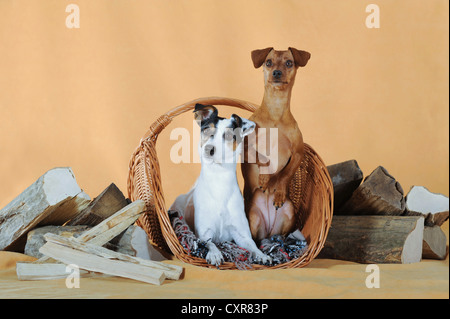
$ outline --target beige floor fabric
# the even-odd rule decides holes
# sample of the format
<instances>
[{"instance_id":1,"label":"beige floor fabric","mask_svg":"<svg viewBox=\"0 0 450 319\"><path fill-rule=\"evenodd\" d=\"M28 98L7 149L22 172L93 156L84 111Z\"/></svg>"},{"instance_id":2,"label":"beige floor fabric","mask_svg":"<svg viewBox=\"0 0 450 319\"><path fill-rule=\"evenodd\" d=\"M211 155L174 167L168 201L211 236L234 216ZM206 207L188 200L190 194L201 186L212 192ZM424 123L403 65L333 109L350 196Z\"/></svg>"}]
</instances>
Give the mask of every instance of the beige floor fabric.
<instances>
[{"instance_id":1,"label":"beige floor fabric","mask_svg":"<svg viewBox=\"0 0 450 319\"><path fill-rule=\"evenodd\" d=\"M115 277L93 278L80 278L80 288L67 289L64 279L44 281L18 281L15 271L15 261L31 259L21 254L0 251L0 298L177 298L261 298L389 298L449 298L449 259L441 261L435 260L424 260L419 263L406 265L392 264L380 264L380 288L367 288L365 283L367 278L366 265L336 260L316 259L305 268L280 270L242 271L221 271L188 265L176 260L168 262L185 267L184 278L178 281L166 280L160 287L128 279ZM447 221L443 226L447 239L449 233Z\"/></svg>"}]
</instances>

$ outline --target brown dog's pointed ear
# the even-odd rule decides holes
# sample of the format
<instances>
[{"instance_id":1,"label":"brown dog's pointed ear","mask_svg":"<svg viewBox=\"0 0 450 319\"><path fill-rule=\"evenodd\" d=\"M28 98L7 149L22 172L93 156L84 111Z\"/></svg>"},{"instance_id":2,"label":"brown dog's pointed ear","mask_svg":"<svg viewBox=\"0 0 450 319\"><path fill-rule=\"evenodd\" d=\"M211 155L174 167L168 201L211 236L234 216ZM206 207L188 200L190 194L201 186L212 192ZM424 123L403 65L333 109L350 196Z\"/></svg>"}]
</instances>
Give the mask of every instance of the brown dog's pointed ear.
<instances>
[{"instance_id":1,"label":"brown dog's pointed ear","mask_svg":"<svg viewBox=\"0 0 450 319\"><path fill-rule=\"evenodd\" d=\"M273 48L274 47L270 47L268 48L257 50L255 50L251 52L251 57L255 68L259 68L264 62L266 58L269 53Z\"/></svg>"},{"instance_id":2,"label":"brown dog's pointed ear","mask_svg":"<svg viewBox=\"0 0 450 319\"><path fill-rule=\"evenodd\" d=\"M296 67L304 67L307 63L311 56L310 52L294 49L296 48L289 47L289 49L293 55Z\"/></svg>"}]
</instances>

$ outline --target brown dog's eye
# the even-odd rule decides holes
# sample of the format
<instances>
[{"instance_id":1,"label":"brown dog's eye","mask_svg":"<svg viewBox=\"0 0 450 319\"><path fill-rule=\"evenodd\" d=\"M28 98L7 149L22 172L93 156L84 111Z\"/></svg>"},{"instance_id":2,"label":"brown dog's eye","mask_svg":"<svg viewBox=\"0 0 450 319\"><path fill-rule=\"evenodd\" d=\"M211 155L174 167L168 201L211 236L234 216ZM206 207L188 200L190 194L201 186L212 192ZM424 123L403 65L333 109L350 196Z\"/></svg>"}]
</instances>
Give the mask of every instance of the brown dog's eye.
<instances>
[{"instance_id":1,"label":"brown dog's eye","mask_svg":"<svg viewBox=\"0 0 450 319\"><path fill-rule=\"evenodd\" d=\"M266 61L266 65L267 67L271 67L272 65L272 61L273 60L269 59Z\"/></svg>"},{"instance_id":2,"label":"brown dog's eye","mask_svg":"<svg viewBox=\"0 0 450 319\"><path fill-rule=\"evenodd\" d=\"M286 61L286 67L290 68L291 67L293 66L293 62L291 60L287 60L289 61Z\"/></svg>"}]
</instances>

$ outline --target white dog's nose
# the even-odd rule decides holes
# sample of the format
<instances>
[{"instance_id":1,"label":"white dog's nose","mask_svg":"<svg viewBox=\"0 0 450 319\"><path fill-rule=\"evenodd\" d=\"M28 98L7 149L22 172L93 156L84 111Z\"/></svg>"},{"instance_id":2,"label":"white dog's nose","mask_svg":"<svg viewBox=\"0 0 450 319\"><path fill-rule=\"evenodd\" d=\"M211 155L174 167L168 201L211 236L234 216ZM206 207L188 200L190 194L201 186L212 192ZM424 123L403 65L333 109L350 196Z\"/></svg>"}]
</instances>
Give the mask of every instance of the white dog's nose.
<instances>
[{"instance_id":1,"label":"white dog's nose","mask_svg":"<svg viewBox=\"0 0 450 319\"><path fill-rule=\"evenodd\" d=\"M212 157L214 155L215 151L215 147L212 145L206 145L205 148L205 152L207 155Z\"/></svg>"}]
</instances>

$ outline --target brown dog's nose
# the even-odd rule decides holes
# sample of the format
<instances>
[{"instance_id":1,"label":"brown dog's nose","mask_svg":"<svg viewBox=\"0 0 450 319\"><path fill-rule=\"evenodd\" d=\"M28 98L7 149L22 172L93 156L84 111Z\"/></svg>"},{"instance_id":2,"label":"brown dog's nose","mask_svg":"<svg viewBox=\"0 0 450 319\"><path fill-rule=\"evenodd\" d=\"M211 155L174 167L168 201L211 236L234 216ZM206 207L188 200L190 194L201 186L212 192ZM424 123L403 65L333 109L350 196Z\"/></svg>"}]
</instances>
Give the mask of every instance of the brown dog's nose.
<instances>
[{"instance_id":1,"label":"brown dog's nose","mask_svg":"<svg viewBox=\"0 0 450 319\"><path fill-rule=\"evenodd\" d=\"M280 79L282 75L282 71L278 70L274 70L273 73L273 77L276 79Z\"/></svg>"}]
</instances>

